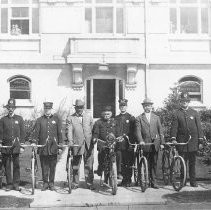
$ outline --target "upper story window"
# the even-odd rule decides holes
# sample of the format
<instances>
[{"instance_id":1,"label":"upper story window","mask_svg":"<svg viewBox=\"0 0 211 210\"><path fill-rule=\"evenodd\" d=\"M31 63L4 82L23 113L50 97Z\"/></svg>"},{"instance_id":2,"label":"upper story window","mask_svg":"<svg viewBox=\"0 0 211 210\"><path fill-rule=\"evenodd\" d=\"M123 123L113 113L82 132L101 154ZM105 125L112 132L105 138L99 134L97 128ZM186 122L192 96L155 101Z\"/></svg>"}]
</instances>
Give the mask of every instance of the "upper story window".
<instances>
[{"instance_id":1,"label":"upper story window","mask_svg":"<svg viewBox=\"0 0 211 210\"><path fill-rule=\"evenodd\" d=\"M192 102L193 101L198 101L202 102L202 80L194 76L186 76L182 78L179 81L179 85L181 90L185 90L185 91L189 92L189 94Z\"/></svg>"},{"instance_id":2,"label":"upper story window","mask_svg":"<svg viewBox=\"0 0 211 210\"><path fill-rule=\"evenodd\" d=\"M31 80L28 78L24 76L15 76L9 79L10 89L10 98L21 99L31 99Z\"/></svg>"},{"instance_id":3,"label":"upper story window","mask_svg":"<svg viewBox=\"0 0 211 210\"><path fill-rule=\"evenodd\" d=\"M123 0L85 0L85 29L86 33L114 33L120 34L124 33L124 17Z\"/></svg>"},{"instance_id":4,"label":"upper story window","mask_svg":"<svg viewBox=\"0 0 211 210\"><path fill-rule=\"evenodd\" d=\"M181 34L185 33L192 34L207 34L208 32L208 0L170 0L170 33L177 34Z\"/></svg>"},{"instance_id":5,"label":"upper story window","mask_svg":"<svg viewBox=\"0 0 211 210\"><path fill-rule=\"evenodd\" d=\"M0 11L1 34L8 34L16 36L21 35L39 34L39 13L38 0L1 0Z\"/></svg>"}]
</instances>

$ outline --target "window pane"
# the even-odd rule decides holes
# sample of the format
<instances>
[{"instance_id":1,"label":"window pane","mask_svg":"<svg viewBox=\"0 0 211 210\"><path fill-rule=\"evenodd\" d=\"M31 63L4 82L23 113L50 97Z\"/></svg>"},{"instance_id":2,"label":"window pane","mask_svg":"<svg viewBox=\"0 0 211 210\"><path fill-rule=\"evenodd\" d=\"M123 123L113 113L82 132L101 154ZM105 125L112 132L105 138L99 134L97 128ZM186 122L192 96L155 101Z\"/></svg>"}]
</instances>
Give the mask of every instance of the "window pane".
<instances>
[{"instance_id":1,"label":"window pane","mask_svg":"<svg viewBox=\"0 0 211 210\"><path fill-rule=\"evenodd\" d=\"M123 23L123 8L117 8L116 13L116 17L117 15L116 20L116 33L123 33L123 26L124 28Z\"/></svg>"},{"instance_id":2,"label":"window pane","mask_svg":"<svg viewBox=\"0 0 211 210\"><path fill-rule=\"evenodd\" d=\"M87 80L87 85L86 89L87 89L86 93L87 97L86 105L87 107L85 108L90 109L91 109L91 81L89 80Z\"/></svg>"},{"instance_id":3,"label":"window pane","mask_svg":"<svg viewBox=\"0 0 211 210\"><path fill-rule=\"evenodd\" d=\"M201 28L202 26L201 31L203 33L208 33L208 9L206 8L202 8L201 11Z\"/></svg>"},{"instance_id":4,"label":"window pane","mask_svg":"<svg viewBox=\"0 0 211 210\"><path fill-rule=\"evenodd\" d=\"M181 0L181 3L197 3L197 0Z\"/></svg>"},{"instance_id":5,"label":"window pane","mask_svg":"<svg viewBox=\"0 0 211 210\"><path fill-rule=\"evenodd\" d=\"M1 0L2 5L3 4L7 4L8 2L8 0Z\"/></svg>"},{"instance_id":6,"label":"window pane","mask_svg":"<svg viewBox=\"0 0 211 210\"><path fill-rule=\"evenodd\" d=\"M28 17L29 15L29 13L28 8L20 7L16 7L18 8L12 8L12 17Z\"/></svg>"},{"instance_id":7,"label":"window pane","mask_svg":"<svg viewBox=\"0 0 211 210\"><path fill-rule=\"evenodd\" d=\"M16 79L10 82L10 88L14 90L14 89L17 90L30 90L30 87L29 82L23 79Z\"/></svg>"},{"instance_id":8,"label":"window pane","mask_svg":"<svg viewBox=\"0 0 211 210\"><path fill-rule=\"evenodd\" d=\"M10 98L19 99L30 99L30 92L28 91L10 91Z\"/></svg>"},{"instance_id":9,"label":"window pane","mask_svg":"<svg viewBox=\"0 0 211 210\"><path fill-rule=\"evenodd\" d=\"M124 97L124 91L123 80L120 80L119 83L119 99L123 99Z\"/></svg>"},{"instance_id":10,"label":"window pane","mask_svg":"<svg viewBox=\"0 0 211 210\"><path fill-rule=\"evenodd\" d=\"M176 33L177 31L177 17L176 8L170 8L170 33Z\"/></svg>"},{"instance_id":11,"label":"window pane","mask_svg":"<svg viewBox=\"0 0 211 210\"><path fill-rule=\"evenodd\" d=\"M92 9L90 8L86 8L85 11L85 32L90 33L92 32Z\"/></svg>"},{"instance_id":12,"label":"window pane","mask_svg":"<svg viewBox=\"0 0 211 210\"><path fill-rule=\"evenodd\" d=\"M182 34L183 33L197 33L198 31L198 27L197 12L197 8L181 8L180 18L181 24L180 29Z\"/></svg>"},{"instance_id":13,"label":"window pane","mask_svg":"<svg viewBox=\"0 0 211 210\"><path fill-rule=\"evenodd\" d=\"M112 33L113 31L113 12L112 8L97 8L96 11L96 32L99 33Z\"/></svg>"},{"instance_id":14,"label":"window pane","mask_svg":"<svg viewBox=\"0 0 211 210\"><path fill-rule=\"evenodd\" d=\"M7 33L8 31L8 9L6 8L2 8L1 11L1 33Z\"/></svg>"},{"instance_id":15,"label":"window pane","mask_svg":"<svg viewBox=\"0 0 211 210\"><path fill-rule=\"evenodd\" d=\"M112 0L96 0L96 3L112 3Z\"/></svg>"},{"instance_id":16,"label":"window pane","mask_svg":"<svg viewBox=\"0 0 211 210\"><path fill-rule=\"evenodd\" d=\"M32 33L39 33L39 8L32 8Z\"/></svg>"},{"instance_id":17,"label":"window pane","mask_svg":"<svg viewBox=\"0 0 211 210\"><path fill-rule=\"evenodd\" d=\"M29 34L29 20L11 20L11 35L16 35L25 34Z\"/></svg>"},{"instance_id":18,"label":"window pane","mask_svg":"<svg viewBox=\"0 0 211 210\"><path fill-rule=\"evenodd\" d=\"M11 3L14 4L28 4L29 2L29 0L12 0Z\"/></svg>"}]
</instances>

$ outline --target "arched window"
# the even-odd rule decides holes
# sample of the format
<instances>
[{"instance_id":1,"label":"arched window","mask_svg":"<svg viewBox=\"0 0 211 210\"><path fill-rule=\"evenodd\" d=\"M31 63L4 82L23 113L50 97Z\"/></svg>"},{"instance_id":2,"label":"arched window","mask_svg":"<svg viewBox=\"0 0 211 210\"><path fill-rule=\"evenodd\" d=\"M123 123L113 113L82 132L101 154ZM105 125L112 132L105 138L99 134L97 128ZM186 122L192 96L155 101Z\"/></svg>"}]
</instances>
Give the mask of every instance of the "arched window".
<instances>
[{"instance_id":1,"label":"arched window","mask_svg":"<svg viewBox=\"0 0 211 210\"><path fill-rule=\"evenodd\" d=\"M18 75L9 79L10 87L10 98L21 99L31 99L31 80L24 76Z\"/></svg>"},{"instance_id":2,"label":"arched window","mask_svg":"<svg viewBox=\"0 0 211 210\"><path fill-rule=\"evenodd\" d=\"M202 102L202 80L197 77L193 76L186 76L182 78L179 81L179 85L181 90L185 90L185 91L189 92L189 94L192 102L193 101L198 101Z\"/></svg>"}]
</instances>

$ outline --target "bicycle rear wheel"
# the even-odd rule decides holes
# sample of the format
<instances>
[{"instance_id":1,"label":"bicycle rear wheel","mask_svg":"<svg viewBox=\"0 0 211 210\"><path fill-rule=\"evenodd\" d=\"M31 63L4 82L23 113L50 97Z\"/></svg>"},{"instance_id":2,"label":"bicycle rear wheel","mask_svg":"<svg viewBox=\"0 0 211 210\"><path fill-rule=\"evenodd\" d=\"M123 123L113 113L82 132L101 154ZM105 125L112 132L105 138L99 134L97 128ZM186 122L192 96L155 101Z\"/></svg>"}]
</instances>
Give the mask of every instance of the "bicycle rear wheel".
<instances>
[{"instance_id":1,"label":"bicycle rear wheel","mask_svg":"<svg viewBox=\"0 0 211 210\"><path fill-rule=\"evenodd\" d=\"M138 156L136 156L135 159L133 167L133 173L135 185L138 186Z\"/></svg>"},{"instance_id":2,"label":"bicycle rear wheel","mask_svg":"<svg viewBox=\"0 0 211 210\"><path fill-rule=\"evenodd\" d=\"M31 160L31 169L32 183L32 195L34 195L35 188L36 182L35 178L36 180L35 175L35 160L33 157Z\"/></svg>"},{"instance_id":3,"label":"bicycle rear wheel","mask_svg":"<svg viewBox=\"0 0 211 210\"><path fill-rule=\"evenodd\" d=\"M71 159L72 158L68 158L67 174L68 184L68 192L71 193L72 191L72 187L73 175L73 171Z\"/></svg>"},{"instance_id":4,"label":"bicycle rear wheel","mask_svg":"<svg viewBox=\"0 0 211 210\"><path fill-rule=\"evenodd\" d=\"M117 191L117 170L116 161L115 161L111 163L110 176L110 182L112 189L112 195L116 195Z\"/></svg>"},{"instance_id":5,"label":"bicycle rear wheel","mask_svg":"<svg viewBox=\"0 0 211 210\"><path fill-rule=\"evenodd\" d=\"M177 191L181 190L185 183L186 179L186 167L184 159L180 156L176 157L175 157L172 163L171 168L171 180L173 188Z\"/></svg>"},{"instance_id":6,"label":"bicycle rear wheel","mask_svg":"<svg viewBox=\"0 0 211 210\"><path fill-rule=\"evenodd\" d=\"M145 191L148 187L149 180L148 179L148 166L147 161L145 157L142 157L139 164L138 172L138 176L139 182L143 193L144 191L145 193Z\"/></svg>"},{"instance_id":7,"label":"bicycle rear wheel","mask_svg":"<svg viewBox=\"0 0 211 210\"><path fill-rule=\"evenodd\" d=\"M164 183L166 185L168 185L170 180L170 166L171 168L170 163L169 155L168 151L166 151L164 150L162 157L162 171Z\"/></svg>"}]
</instances>

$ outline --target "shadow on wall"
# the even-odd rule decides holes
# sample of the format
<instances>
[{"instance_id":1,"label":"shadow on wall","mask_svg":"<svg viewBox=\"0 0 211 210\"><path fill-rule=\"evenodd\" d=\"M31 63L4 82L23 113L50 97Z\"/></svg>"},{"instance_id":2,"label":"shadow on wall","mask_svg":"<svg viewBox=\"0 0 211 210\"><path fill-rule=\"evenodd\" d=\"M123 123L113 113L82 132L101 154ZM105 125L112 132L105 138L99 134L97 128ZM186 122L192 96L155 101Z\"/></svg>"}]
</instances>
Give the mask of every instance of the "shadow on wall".
<instances>
[{"instance_id":1,"label":"shadow on wall","mask_svg":"<svg viewBox=\"0 0 211 210\"><path fill-rule=\"evenodd\" d=\"M58 86L63 86L67 88L71 88L72 79L71 76L71 68L70 64L67 64L62 67L64 68L62 68L58 78Z\"/></svg>"}]
</instances>

